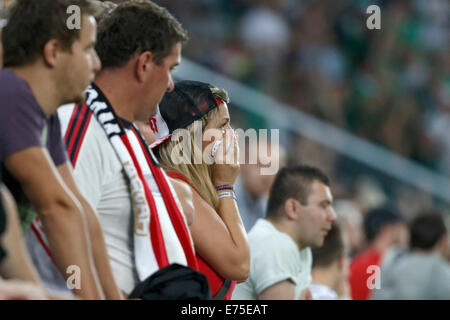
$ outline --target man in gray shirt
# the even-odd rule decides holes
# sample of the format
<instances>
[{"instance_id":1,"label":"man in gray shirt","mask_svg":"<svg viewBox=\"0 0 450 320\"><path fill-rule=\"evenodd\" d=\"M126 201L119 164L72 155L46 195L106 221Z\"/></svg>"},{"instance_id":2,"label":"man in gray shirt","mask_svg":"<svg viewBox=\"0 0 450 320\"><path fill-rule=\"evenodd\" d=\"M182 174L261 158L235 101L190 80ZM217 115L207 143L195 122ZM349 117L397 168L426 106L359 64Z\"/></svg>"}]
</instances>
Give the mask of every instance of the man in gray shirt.
<instances>
[{"instance_id":1,"label":"man in gray shirt","mask_svg":"<svg viewBox=\"0 0 450 320\"><path fill-rule=\"evenodd\" d=\"M380 289L373 291L372 299L383 300L401 299L402 300L431 300L450 299L450 264L443 258L443 254L448 246L448 234L442 216L437 213L424 213L415 218L411 224L410 252L393 255L382 265L381 274L381 282Z\"/></svg>"}]
</instances>

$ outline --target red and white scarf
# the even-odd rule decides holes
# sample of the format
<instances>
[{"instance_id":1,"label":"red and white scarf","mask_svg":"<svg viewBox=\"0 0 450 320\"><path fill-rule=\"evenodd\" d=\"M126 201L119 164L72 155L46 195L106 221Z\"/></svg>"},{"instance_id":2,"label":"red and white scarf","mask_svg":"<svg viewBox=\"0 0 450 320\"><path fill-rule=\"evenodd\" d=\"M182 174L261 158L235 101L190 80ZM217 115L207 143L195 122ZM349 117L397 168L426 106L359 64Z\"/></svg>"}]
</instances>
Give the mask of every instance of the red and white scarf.
<instances>
[{"instance_id":1,"label":"red and white scarf","mask_svg":"<svg viewBox=\"0 0 450 320\"><path fill-rule=\"evenodd\" d=\"M87 91L87 104L75 105L65 137L69 156L75 168L77 157L88 125L93 115L103 128L121 163L128 178L134 217L134 253L136 270L141 281L158 270L172 263L178 263L198 270L197 263L192 243L184 218L177 205L174 195L174 191L165 173L133 123L128 130L116 115L110 104L99 88L93 84ZM33 232L51 259L53 259L40 225L39 221L35 221L32 226ZM159 197L153 195L161 193ZM73 134L74 129L77 133Z\"/></svg>"}]
</instances>

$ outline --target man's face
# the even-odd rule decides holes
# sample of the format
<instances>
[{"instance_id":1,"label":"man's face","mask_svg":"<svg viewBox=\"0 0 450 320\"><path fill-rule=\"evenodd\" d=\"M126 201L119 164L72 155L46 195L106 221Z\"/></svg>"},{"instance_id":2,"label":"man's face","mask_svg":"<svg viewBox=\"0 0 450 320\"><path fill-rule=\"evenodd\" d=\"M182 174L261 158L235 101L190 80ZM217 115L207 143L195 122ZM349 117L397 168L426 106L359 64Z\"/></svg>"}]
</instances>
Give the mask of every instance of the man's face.
<instances>
[{"instance_id":1,"label":"man's face","mask_svg":"<svg viewBox=\"0 0 450 320\"><path fill-rule=\"evenodd\" d=\"M217 109L211 111L207 124L203 133L202 142L202 150L206 150L204 149L213 142L211 135L208 131L211 130L220 130L222 133L222 138L225 138L227 130L233 130L230 124L230 117L228 109L228 106L226 102L223 102L218 105Z\"/></svg>"},{"instance_id":2,"label":"man's face","mask_svg":"<svg viewBox=\"0 0 450 320\"><path fill-rule=\"evenodd\" d=\"M159 64L155 64L151 74L148 79L147 84L144 89L145 91L145 96L142 108L140 108L135 116L135 120L146 121L156 114L157 107L164 95L168 91L172 91L174 87L174 84L172 76L172 72L177 65L179 65L181 58L181 50L182 46L181 43L176 43L173 47L171 53Z\"/></svg>"},{"instance_id":3,"label":"man's face","mask_svg":"<svg viewBox=\"0 0 450 320\"><path fill-rule=\"evenodd\" d=\"M410 237L408 225L404 222L399 222L393 225L393 235L394 239L393 241L395 245L405 249L409 248L408 247Z\"/></svg>"},{"instance_id":4,"label":"man's face","mask_svg":"<svg viewBox=\"0 0 450 320\"><path fill-rule=\"evenodd\" d=\"M71 52L63 52L62 65L60 71L62 98L62 104L71 102L82 103L85 98L85 91L89 85L93 82L95 75L101 68L101 63L95 50L96 34L96 20L91 16L83 15L82 20L82 28L80 32L80 38L73 43Z\"/></svg>"},{"instance_id":5,"label":"man's face","mask_svg":"<svg viewBox=\"0 0 450 320\"><path fill-rule=\"evenodd\" d=\"M310 246L311 247L319 247L323 245L324 239L330 229L331 229L333 221L337 218L332 205L333 198L329 187L323 183L316 180L311 185L310 196L309 194L307 205L300 204L300 219L298 220L300 244L304 247Z\"/></svg>"}]
</instances>

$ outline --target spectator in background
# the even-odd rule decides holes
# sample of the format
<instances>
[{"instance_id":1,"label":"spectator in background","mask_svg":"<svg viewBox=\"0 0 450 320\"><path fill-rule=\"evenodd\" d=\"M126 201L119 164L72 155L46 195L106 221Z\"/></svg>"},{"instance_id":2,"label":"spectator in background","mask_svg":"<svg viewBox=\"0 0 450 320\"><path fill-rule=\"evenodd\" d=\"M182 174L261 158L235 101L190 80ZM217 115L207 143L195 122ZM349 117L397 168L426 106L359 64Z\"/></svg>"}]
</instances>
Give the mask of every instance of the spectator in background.
<instances>
[{"instance_id":1,"label":"spectator in background","mask_svg":"<svg viewBox=\"0 0 450 320\"><path fill-rule=\"evenodd\" d=\"M381 288L373 293L372 299L381 299L390 300L394 299L411 300L422 300L429 299L433 300L450 299L450 264L445 260L444 255L449 245L448 240L448 234L442 217L439 213L433 212L424 212L418 216L412 221L410 231L411 235L410 244L410 252L399 256L388 264L383 265L381 280Z\"/></svg>"},{"instance_id":2,"label":"spectator in background","mask_svg":"<svg viewBox=\"0 0 450 320\"><path fill-rule=\"evenodd\" d=\"M229 97L226 91L205 83L194 81L181 81L176 84L173 92L166 93L159 106L159 111L153 119L154 131L158 138L156 153L161 165L170 177L176 179L191 188L195 213L194 221L190 227L195 247L199 269L207 277L214 299L230 299L237 281L244 281L248 278L250 258L247 236L240 217L233 186L239 173L239 157L237 137L230 125L230 118L228 109ZM202 136L202 145L197 145L197 133ZM220 149L209 148L211 144L216 145L216 141ZM179 158L181 144L185 146L182 150L182 154ZM196 158L196 153L202 157L199 162ZM181 202L191 199L181 198ZM229 162L224 163L224 159L229 159ZM213 133L215 140L210 137ZM182 134L188 132L189 136ZM178 143L182 139L183 144Z\"/></svg>"},{"instance_id":3,"label":"spectator in background","mask_svg":"<svg viewBox=\"0 0 450 320\"><path fill-rule=\"evenodd\" d=\"M285 150L279 144L273 146L271 142L267 142L267 155L270 155L271 164L267 164L267 159L263 159L262 152L259 143L251 141L245 151L245 160L241 165L241 174L236 183L236 192L239 196L237 200L238 206L245 229L248 233L259 218L265 218L267 199L271 186L276 174L262 174L262 168L269 166L279 168L284 166L286 161ZM256 154L256 163L250 163L250 152Z\"/></svg>"},{"instance_id":4,"label":"spectator in background","mask_svg":"<svg viewBox=\"0 0 450 320\"><path fill-rule=\"evenodd\" d=\"M331 230L332 224L336 217L332 205L333 199L329 186L329 178L317 168L299 165L280 169L271 187L267 210L267 219L259 219L248 235L250 244L251 262L250 276L246 282L238 285L232 299L242 299L246 300L263 299L271 300L275 299L294 300L303 298L305 290L311 284L311 269L312 259L310 247L317 248L323 245L325 236Z\"/></svg>"},{"instance_id":5,"label":"spectator in background","mask_svg":"<svg viewBox=\"0 0 450 320\"><path fill-rule=\"evenodd\" d=\"M166 5L177 14L190 31L194 40L185 49L185 56L220 73L224 73L245 85L255 88L292 106L340 127L347 131L386 147L397 153L433 168L440 162L441 173L449 172L449 152L446 128L448 120L438 116L448 114L449 88L448 76L450 64L449 44L447 40L450 2L446 0L386 1L379 2L384 17L382 30L375 34L362 23L367 17L365 5L358 1L285 1L281 0L257 1L181 1L160 0L161 5ZM349 190L360 190L353 167L345 172L350 177ZM250 116L243 114L243 127L254 127L257 121L251 112ZM425 113L434 113L430 131L431 138L424 127ZM390 189L393 185L382 178L383 187L391 194ZM298 163L302 154L298 152L295 156ZM441 148L435 146L436 141L442 143ZM271 57L267 52L276 52ZM368 208L360 207L364 213ZM267 115L267 121L274 115ZM210 28L212 21L215 28Z\"/></svg>"},{"instance_id":6,"label":"spectator in background","mask_svg":"<svg viewBox=\"0 0 450 320\"><path fill-rule=\"evenodd\" d=\"M364 233L362 225L363 217L357 205L353 201L349 200L336 200L334 206L338 220L341 227L342 231L346 236L348 240L348 251L350 257L352 257L362 248L364 239Z\"/></svg>"},{"instance_id":7,"label":"spectator in background","mask_svg":"<svg viewBox=\"0 0 450 320\"><path fill-rule=\"evenodd\" d=\"M309 287L313 300L326 300L349 299L350 297L348 278L349 274L348 242L339 224L335 222L325 238L324 243L321 247L312 249L312 283Z\"/></svg>"},{"instance_id":8,"label":"spectator in background","mask_svg":"<svg viewBox=\"0 0 450 320\"><path fill-rule=\"evenodd\" d=\"M381 268L384 259L387 259L396 250L390 251L397 247L406 248L408 240L408 232L407 225L403 216L396 206L392 205L386 205L372 209L368 212L364 219L364 229L368 245L366 249L359 253L352 261L350 267L350 281L352 300L366 300L370 298L371 290L368 285L367 281L372 271L368 268L372 266L377 266Z\"/></svg>"},{"instance_id":9,"label":"spectator in background","mask_svg":"<svg viewBox=\"0 0 450 320\"><path fill-rule=\"evenodd\" d=\"M288 23L283 15L283 9L280 1L266 0L256 2L254 6L250 7L248 11L244 13L240 22L239 35L243 47L251 53L254 66L255 76L267 87L272 88L276 85L273 77L287 52L288 52L291 32Z\"/></svg>"},{"instance_id":10,"label":"spectator in background","mask_svg":"<svg viewBox=\"0 0 450 320\"><path fill-rule=\"evenodd\" d=\"M90 2L83 0L42 0L37 1L18 1L12 9L7 25L2 29L3 61L5 70L0 71L0 118L2 122L0 129L0 159L10 174L9 184L14 195L23 212L30 213L32 221L36 211L44 226L55 267L55 276L67 287L63 277L68 278L67 267L77 265L83 274L79 288L74 288L74 292L84 298L101 299L105 297L115 299L121 298L110 268L100 226L94 212L85 199L79 192L72 175L71 166L67 159L65 147L61 139L60 124L55 114L59 105L73 101L84 101L84 91L100 68L100 64L94 48L96 37L96 24ZM82 28L70 30L66 26L68 5L77 5L81 10ZM24 220L27 227L31 221Z\"/></svg>"},{"instance_id":11,"label":"spectator in background","mask_svg":"<svg viewBox=\"0 0 450 320\"><path fill-rule=\"evenodd\" d=\"M13 5L16 0L2 0L2 3L1 1L2 7L1 5L0 8L1 10L3 5L4 10L5 9L8 9L9 8Z\"/></svg>"}]
</instances>

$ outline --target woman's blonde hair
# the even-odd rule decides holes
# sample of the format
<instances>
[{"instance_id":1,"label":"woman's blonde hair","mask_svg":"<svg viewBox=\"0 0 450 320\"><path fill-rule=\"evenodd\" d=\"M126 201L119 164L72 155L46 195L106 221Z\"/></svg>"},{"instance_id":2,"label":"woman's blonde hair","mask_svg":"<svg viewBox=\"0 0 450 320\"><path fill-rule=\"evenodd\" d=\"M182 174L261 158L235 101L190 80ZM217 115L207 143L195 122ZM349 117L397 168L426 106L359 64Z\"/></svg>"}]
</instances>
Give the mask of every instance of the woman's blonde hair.
<instances>
[{"instance_id":1,"label":"woman's blonde hair","mask_svg":"<svg viewBox=\"0 0 450 320\"><path fill-rule=\"evenodd\" d=\"M188 156L183 154L173 155L173 151L182 141L175 131L172 137L159 146L156 153L162 167L167 171L174 171L182 174L197 191L204 200L213 207L216 211L218 207L218 196L212 181L212 166L205 163L203 159L203 154L202 145L198 145L194 143L195 129L201 121L201 128L203 133L210 119L216 114L218 109L216 108L207 114L187 127L189 134L190 159L184 159L190 161L177 161L181 164L175 164L171 156L176 156L182 158ZM224 90L213 87L211 90L215 98L217 98L227 103L229 102L228 93ZM202 160L201 164L197 164L194 158L196 154L202 154Z\"/></svg>"}]
</instances>

